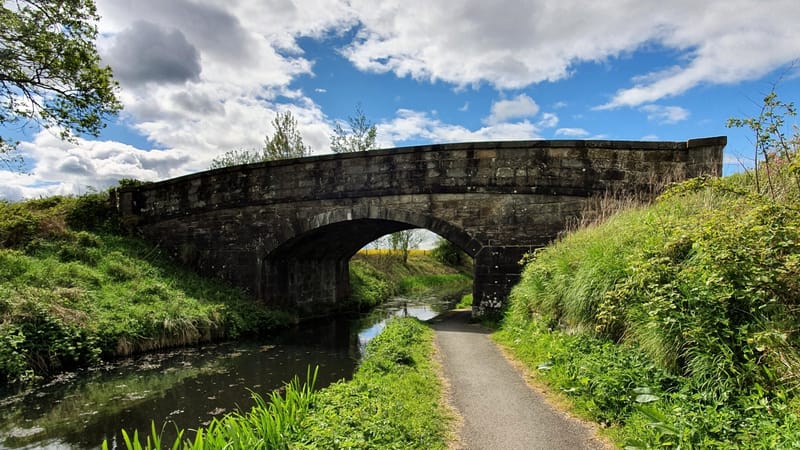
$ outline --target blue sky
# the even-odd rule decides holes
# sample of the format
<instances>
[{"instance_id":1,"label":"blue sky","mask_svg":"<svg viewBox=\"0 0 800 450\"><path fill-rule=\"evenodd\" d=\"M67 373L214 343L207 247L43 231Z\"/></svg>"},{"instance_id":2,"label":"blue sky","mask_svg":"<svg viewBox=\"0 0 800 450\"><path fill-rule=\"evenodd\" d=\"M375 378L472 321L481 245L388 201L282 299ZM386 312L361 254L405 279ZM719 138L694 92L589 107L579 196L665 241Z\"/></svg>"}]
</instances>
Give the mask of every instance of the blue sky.
<instances>
[{"instance_id":1,"label":"blue sky","mask_svg":"<svg viewBox=\"0 0 800 450\"><path fill-rule=\"evenodd\" d=\"M99 53L118 78L124 110L99 137L83 136L75 142L62 142L51 132L33 129L13 133L27 162L25 175L0 168L0 198L12 200L52 194L70 194L109 187L122 177L154 181L206 169L213 158L229 150L260 147L277 112L288 110L297 118L302 135L315 154L327 153L333 125L353 114L358 104L377 127L379 147L480 140L539 139L590 139L679 140L728 134L726 173L751 163L750 132L725 128L726 118L757 115L761 99L775 83L783 101L800 101L800 3L796 0L607 0L602 2L535 0L522 1L356 0L241 0L221 3L209 0L98 0Z\"/></svg>"}]
</instances>

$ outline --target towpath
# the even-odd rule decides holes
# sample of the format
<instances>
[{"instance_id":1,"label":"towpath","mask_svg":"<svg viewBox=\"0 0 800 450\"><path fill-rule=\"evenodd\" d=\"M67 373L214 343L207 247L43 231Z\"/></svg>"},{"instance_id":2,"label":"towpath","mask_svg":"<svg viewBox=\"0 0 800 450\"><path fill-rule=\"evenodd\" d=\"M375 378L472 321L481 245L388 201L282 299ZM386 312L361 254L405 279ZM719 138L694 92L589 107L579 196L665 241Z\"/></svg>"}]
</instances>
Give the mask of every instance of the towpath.
<instances>
[{"instance_id":1,"label":"towpath","mask_svg":"<svg viewBox=\"0 0 800 450\"><path fill-rule=\"evenodd\" d=\"M451 404L461 416L462 422L459 432L459 441L456 448L468 450L522 449L529 450L603 449L607 447L605 443L596 437L591 428L579 421L568 417L547 404L542 394L531 389L522 376L506 359L488 336L489 331L479 325L469 323L470 311L453 311L431 321L441 356L445 375L450 385Z\"/></svg>"}]
</instances>

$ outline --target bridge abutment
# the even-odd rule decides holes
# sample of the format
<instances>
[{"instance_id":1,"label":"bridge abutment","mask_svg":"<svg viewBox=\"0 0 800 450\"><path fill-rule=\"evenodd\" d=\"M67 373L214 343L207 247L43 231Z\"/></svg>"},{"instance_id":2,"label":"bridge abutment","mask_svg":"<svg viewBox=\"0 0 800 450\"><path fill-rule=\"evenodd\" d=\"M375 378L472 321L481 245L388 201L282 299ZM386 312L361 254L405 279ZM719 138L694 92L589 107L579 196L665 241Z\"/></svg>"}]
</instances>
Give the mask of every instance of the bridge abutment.
<instances>
[{"instance_id":1,"label":"bridge abutment","mask_svg":"<svg viewBox=\"0 0 800 450\"><path fill-rule=\"evenodd\" d=\"M302 317L324 316L340 311L349 295L349 262L345 260L326 259L316 260L307 260L290 259L267 261L263 279L253 282L263 282L264 288L260 297L266 304L294 310Z\"/></svg>"},{"instance_id":2,"label":"bridge abutment","mask_svg":"<svg viewBox=\"0 0 800 450\"><path fill-rule=\"evenodd\" d=\"M533 248L529 247L510 246L505 247L497 246L493 247L483 247L473 258L474 269L473 288L473 316L497 316L502 312L512 288L520 279L522 267L520 262L525 254Z\"/></svg>"}]
</instances>

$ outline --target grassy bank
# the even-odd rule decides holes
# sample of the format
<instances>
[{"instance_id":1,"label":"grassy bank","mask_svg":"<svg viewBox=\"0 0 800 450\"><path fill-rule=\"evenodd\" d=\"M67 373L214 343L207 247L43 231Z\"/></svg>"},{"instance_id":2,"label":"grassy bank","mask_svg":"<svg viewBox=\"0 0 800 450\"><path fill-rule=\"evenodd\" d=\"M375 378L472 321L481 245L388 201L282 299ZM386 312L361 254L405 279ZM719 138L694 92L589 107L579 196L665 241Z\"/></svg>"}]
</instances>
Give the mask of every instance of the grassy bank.
<instances>
[{"instance_id":1,"label":"grassy bank","mask_svg":"<svg viewBox=\"0 0 800 450\"><path fill-rule=\"evenodd\" d=\"M257 406L246 412L228 415L197 431L196 437L181 437L173 448L215 449L222 448L283 448L316 449L357 448L393 449L446 449L451 418L442 407L442 389L433 360L433 332L429 327L412 318L398 318L390 322L382 333L369 342L364 360L350 382L339 382L315 393L311 383L301 384L296 380L287 386L284 394L272 393L268 402L256 396ZM154 427L147 436L131 436L125 443L128 449L161 448L158 429Z\"/></svg>"},{"instance_id":2,"label":"grassy bank","mask_svg":"<svg viewBox=\"0 0 800 450\"><path fill-rule=\"evenodd\" d=\"M122 236L118 231L104 194L94 194L76 198L56 197L19 203L0 203L0 384L30 380L64 370L95 364L104 358L267 331L292 321L286 314L261 308L240 292L177 267L152 246L142 241Z\"/></svg>"},{"instance_id":3,"label":"grassy bank","mask_svg":"<svg viewBox=\"0 0 800 450\"><path fill-rule=\"evenodd\" d=\"M471 275L471 268L465 265L453 267L443 264L428 252L412 252L409 256L407 264L403 263L400 253L393 254L387 250L382 251L360 252L351 259L350 266L351 298L359 309L369 309L393 296L400 295L418 298L433 295L445 298L455 296L471 289L472 282Z\"/></svg>"},{"instance_id":4,"label":"grassy bank","mask_svg":"<svg viewBox=\"0 0 800 450\"><path fill-rule=\"evenodd\" d=\"M785 172L785 196L758 194L748 174L717 180L694 180L673 189L650 207L623 212L604 223L574 233L532 256L513 295L498 338L555 390L570 398L578 412L604 425L613 426L612 436L628 448L783 448L800 446L800 248L800 209L794 177Z\"/></svg>"},{"instance_id":5,"label":"grassy bank","mask_svg":"<svg viewBox=\"0 0 800 450\"><path fill-rule=\"evenodd\" d=\"M54 197L17 203L0 202L0 385L29 381L79 367L94 365L107 358L221 339L233 339L245 334L265 333L294 321L288 314L263 308L246 295L221 283L201 277L176 265L151 244L122 234L104 192L77 197ZM425 252L413 252L405 265L398 254L356 255L351 265L352 309L367 310L394 295L425 296L435 291L440 296L453 295L470 287L471 281L462 267L456 269L443 265Z\"/></svg>"}]
</instances>

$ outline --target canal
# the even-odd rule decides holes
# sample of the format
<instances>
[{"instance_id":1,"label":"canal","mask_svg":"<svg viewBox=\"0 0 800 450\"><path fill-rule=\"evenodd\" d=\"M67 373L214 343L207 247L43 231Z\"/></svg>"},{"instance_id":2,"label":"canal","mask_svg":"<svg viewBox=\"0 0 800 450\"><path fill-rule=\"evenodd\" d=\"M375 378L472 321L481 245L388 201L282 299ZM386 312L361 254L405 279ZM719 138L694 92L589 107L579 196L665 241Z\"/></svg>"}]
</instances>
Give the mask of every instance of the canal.
<instances>
[{"instance_id":1,"label":"canal","mask_svg":"<svg viewBox=\"0 0 800 450\"><path fill-rule=\"evenodd\" d=\"M302 324L273 337L256 340L221 343L125 358L102 366L62 375L46 383L21 392L0 393L0 449L97 449L106 438L113 447L122 444L120 429L148 431L153 420L159 429L165 422L164 437L174 436L174 425L191 430L206 424L214 418L239 409L247 411L252 405L251 392L266 394L298 375L304 379L308 367L319 366L317 388L351 377L370 339L377 335L391 316L407 315L426 320L452 307L453 301L432 298L426 299L395 298L362 317L328 319Z\"/></svg>"}]
</instances>

